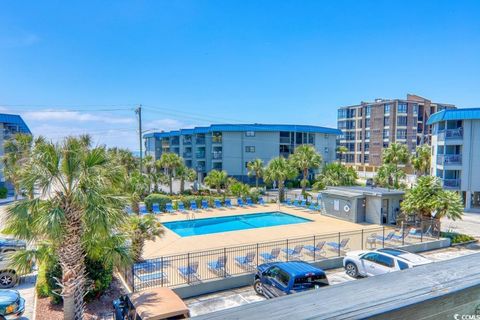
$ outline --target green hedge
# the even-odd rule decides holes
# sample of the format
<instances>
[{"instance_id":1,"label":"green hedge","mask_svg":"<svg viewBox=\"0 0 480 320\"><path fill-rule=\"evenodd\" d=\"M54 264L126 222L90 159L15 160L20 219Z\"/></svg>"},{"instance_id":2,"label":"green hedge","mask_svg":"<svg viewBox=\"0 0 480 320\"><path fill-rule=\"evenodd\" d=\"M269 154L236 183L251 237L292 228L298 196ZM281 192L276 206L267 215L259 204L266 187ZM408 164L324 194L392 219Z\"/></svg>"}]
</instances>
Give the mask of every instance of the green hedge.
<instances>
[{"instance_id":1,"label":"green hedge","mask_svg":"<svg viewBox=\"0 0 480 320\"><path fill-rule=\"evenodd\" d=\"M455 244L467 242L474 240L475 240L475 238L469 235L457 233L455 232L441 232L441 237L451 239L451 244Z\"/></svg>"},{"instance_id":2,"label":"green hedge","mask_svg":"<svg viewBox=\"0 0 480 320\"><path fill-rule=\"evenodd\" d=\"M8 190L7 188L2 186L1 188L0 186L0 199L4 199L7 198Z\"/></svg>"}]
</instances>

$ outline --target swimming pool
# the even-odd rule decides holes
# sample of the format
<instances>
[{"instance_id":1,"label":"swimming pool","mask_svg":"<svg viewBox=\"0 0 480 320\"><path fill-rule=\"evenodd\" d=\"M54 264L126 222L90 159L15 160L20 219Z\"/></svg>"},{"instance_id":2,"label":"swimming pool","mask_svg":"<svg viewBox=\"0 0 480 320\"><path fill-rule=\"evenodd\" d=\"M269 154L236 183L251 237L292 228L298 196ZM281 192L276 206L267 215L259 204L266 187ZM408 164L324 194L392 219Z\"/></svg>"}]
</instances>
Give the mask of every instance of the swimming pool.
<instances>
[{"instance_id":1,"label":"swimming pool","mask_svg":"<svg viewBox=\"0 0 480 320\"><path fill-rule=\"evenodd\" d=\"M184 237L234 231L283 225L311 222L311 220L288 214L281 212L266 212L262 213L258 213L220 217L188 220L169 222L163 223L163 226L171 230L180 236Z\"/></svg>"}]
</instances>

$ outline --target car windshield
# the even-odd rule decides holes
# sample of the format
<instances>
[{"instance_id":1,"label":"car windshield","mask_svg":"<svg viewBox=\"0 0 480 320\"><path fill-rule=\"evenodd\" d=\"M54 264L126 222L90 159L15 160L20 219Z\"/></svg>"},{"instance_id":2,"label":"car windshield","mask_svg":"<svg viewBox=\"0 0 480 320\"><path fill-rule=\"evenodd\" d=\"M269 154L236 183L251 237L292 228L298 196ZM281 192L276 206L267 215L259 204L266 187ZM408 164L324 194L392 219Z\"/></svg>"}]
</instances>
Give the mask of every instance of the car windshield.
<instances>
[{"instance_id":1,"label":"car windshield","mask_svg":"<svg viewBox=\"0 0 480 320\"><path fill-rule=\"evenodd\" d=\"M409 253L408 252L396 249L389 248L385 248L383 249L379 249L376 251L388 254L394 256L399 256L405 254Z\"/></svg>"},{"instance_id":2,"label":"car windshield","mask_svg":"<svg viewBox=\"0 0 480 320\"><path fill-rule=\"evenodd\" d=\"M328 281L325 275L323 274L318 274L320 275L305 276L296 278L293 287L293 289L304 288L311 288L324 286L328 285Z\"/></svg>"}]
</instances>

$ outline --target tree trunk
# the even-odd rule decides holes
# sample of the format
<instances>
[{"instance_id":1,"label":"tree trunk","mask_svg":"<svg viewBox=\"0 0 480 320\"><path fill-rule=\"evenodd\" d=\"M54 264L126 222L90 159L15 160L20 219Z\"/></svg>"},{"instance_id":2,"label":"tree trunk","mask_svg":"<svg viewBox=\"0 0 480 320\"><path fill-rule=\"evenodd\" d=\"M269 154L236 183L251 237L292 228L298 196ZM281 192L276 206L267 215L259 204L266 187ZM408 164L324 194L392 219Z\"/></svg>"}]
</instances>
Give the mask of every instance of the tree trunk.
<instances>
[{"instance_id":1,"label":"tree trunk","mask_svg":"<svg viewBox=\"0 0 480 320\"><path fill-rule=\"evenodd\" d=\"M303 176L302 191L303 196L305 197L306 188L307 182L308 168L305 168L303 172Z\"/></svg>"},{"instance_id":2,"label":"tree trunk","mask_svg":"<svg viewBox=\"0 0 480 320\"><path fill-rule=\"evenodd\" d=\"M181 178L180 183L180 193L183 193L185 188L185 179L183 178Z\"/></svg>"},{"instance_id":3,"label":"tree trunk","mask_svg":"<svg viewBox=\"0 0 480 320\"><path fill-rule=\"evenodd\" d=\"M14 199L15 201L18 200L18 196L20 192L20 189L17 183L16 185L15 183L14 188Z\"/></svg>"},{"instance_id":4,"label":"tree trunk","mask_svg":"<svg viewBox=\"0 0 480 320\"><path fill-rule=\"evenodd\" d=\"M59 262L62 269L62 275L61 282L62 290L61 294L64 301L64 320L79 320L83 319L84 307L85 283L85 264L84 262L85 256L81 241L83 229L81 218L82 218L82 211L73 207L70 203L66 202L63 206L66 220L65 225L65 235L61 245L58 251Z\"/></svg>"},{"instance_id":5,"label":"tree trunk","mask_svg":"<svg viewBox=\"0 0 480 320\"><path fill-rule=\"evenodd\" d=\"M169 175L169 187L170 195L173 195L173 175Z\"/></svg>"},{"instance_id":6,"label":"tree trunk","mask_svg":"<svg viewBox=\"0 0 480 320\"><path fill-rule=\"evenodd\" d=\"M137 262L142 260L143 250L145 241L141 233L139 232L135 232L135 234L132 240L132 248L134 261Z\"/></svg>"},{"instance_id":7,"label":"tree trunk","mask_svg":"<svg viewBox=\"0 0 480 320\"><path fill-rule=\"evenodd\" d=\"M284 200L284 182L283 180L279 180L278 183L278 197L281 204Z\"/></svg>"},{"instance_id":8,"label":"tree trunk","mask_svg":"<svg viewBox=\"0 0 480 320\"><path fill-rule=\"evenodd\" d=\"M256 175L256 189L258 189L259 183L259 177L260 176Z\"/></svg>"}]
</instances>

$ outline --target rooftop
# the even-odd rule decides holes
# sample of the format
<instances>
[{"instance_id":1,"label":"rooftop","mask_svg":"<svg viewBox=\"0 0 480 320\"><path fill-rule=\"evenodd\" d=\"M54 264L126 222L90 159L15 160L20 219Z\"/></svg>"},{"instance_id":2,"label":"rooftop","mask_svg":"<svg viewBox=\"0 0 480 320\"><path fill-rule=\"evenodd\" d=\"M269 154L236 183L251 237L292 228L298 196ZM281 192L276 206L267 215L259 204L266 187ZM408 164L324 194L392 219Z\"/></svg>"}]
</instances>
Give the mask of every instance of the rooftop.
<instances>
[{"instance_id":1,"label":"rooftop","mask_svg":"<svg viewBox=\"0 0 480 320\"><path fill-rule=\"evenodd\" d=\"M207 127L197 127L188 129L184 129L166 132L157 132L145 134L144 138L156 137L158 138L178 136L184 134L210 133L211 132L244 132L248 131L263 132L288 131L299 132L306 132L330 134L340 135L342 132L338 129L318 126L306 125L269 124L260 124L257 123L253 124L214 124Z\"/></svg>"},{"instance_id":2,"label":"rooftop","mask_svg":"<svg viewBox=\"0 0 480 320\"><path fill-rule=\"evenodd\" d=\"M19 132L30 133L31 135L31 131L23 120L19 115L9 114L0 113L0 123L4 123L12 125L17 125L19 128Z\"/></svg>"},{"instance_id":3,"label":"rooftop","mask_svg":"<svg viewBox=\"0 0 480 320\"><path fill-rule=\"evenodd\" d=\"M461 109L453 109L443 110L432 115L430 117L427 123L429 125L442 121L451 120L465 120L480 119L480 108L465 108Z\"/></svg>"},{"instance_id":4,"label":"rooftop","mask_svg":"<svg viewBox=\"0 0 480 320\"><path fill-rule=\"evenodd\" d=\"M326 190L343 192L347 194L349 193L352 195L371 195L375 196L392 195L402 195L405 193L403 190L383 188L379 187L357 186L352 186L348 187L330 187Z\"/></svg>"}]
</instances>

